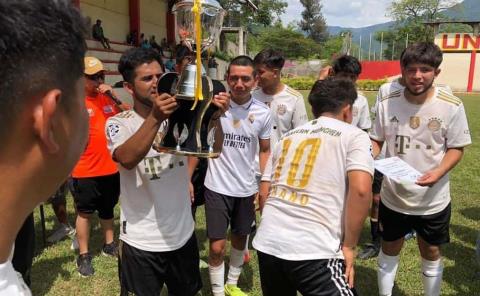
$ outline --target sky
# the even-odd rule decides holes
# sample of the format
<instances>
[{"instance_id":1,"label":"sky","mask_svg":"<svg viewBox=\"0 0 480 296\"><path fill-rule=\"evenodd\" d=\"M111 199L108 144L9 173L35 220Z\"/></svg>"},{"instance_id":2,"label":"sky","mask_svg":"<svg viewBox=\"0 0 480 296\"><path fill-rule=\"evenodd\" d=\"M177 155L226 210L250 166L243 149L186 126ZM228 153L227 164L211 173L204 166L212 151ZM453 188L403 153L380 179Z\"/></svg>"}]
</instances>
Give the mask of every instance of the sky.
<instances>
[{"instance_id":1,"label":"sky","mask_svg":"<svg viewBox=\"0 0 480 296\"><path fill-rule=\"evenodd\" d=\"M391 20L389 17L385 16L388 5L391 3L391 0L320 0L323 5L322 12L326 20L328 26L352 27L357 28L386 22ZM282 21L285 25L293 21L297 21L301 19L301 11L304 9L299 0L287 0L288 4L285 14L281 16Z\"/></svg>"}]
</instances>

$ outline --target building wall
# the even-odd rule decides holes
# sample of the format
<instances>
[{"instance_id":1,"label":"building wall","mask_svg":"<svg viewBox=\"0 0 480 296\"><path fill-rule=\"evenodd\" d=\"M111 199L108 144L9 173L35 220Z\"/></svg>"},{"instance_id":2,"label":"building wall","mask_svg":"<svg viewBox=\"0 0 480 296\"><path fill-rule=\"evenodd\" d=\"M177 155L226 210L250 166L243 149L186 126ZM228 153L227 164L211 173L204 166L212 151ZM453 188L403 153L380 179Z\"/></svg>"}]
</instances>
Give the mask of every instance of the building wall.
<instances>
[{"instance_id":1,"label":"building wall","mask_svg":"<svg viewBox=\"0 0 480 296\"><path fill-rule=\"evenodd\" d=\"M474 76L473 91L480 92L480 54L478 51L476 54L476 60L475 71Z\"/></svg>"},{"instance_id":2,"label":"building wall","mask_svg":"<svg viewBox=\"0 0 480 296\"><path fill-rule=\"evenodd\" d=\"M140 0L140 31L149 39L151 35L155 35L157 41L160 45L162 38L166 38L167 34L166 23L166 12L168 8L167 0Z\"/></svg>"},{"instance_id":3,"label":"building wall","mask_svg":"<svg viewBox=\"0 0 480 296\"><path fill-rule=\"evenodd\" d=\"M104 35L111 40L122 42L126 41L126 36L129 32L129 9L128 0L80 0L80 9L83 15L88 17L91 21L89 29L89 34L91 34L91 27L96 21L98 19L102 20L102 26L104 31Z\"/></svg>"},{"instance_id":4,"label":"building wall","mask_svg":"<svg viewBox=\"0 0 480 296\"><path fill-rule=\"evenodd\" d=\"M470 66L470 53L444 53L443 57L443 61L440 67L441 72L436 80L437 83L449 85L454 91L465 91L467 90L469 70Z\"/></svg>"}]
</instances>

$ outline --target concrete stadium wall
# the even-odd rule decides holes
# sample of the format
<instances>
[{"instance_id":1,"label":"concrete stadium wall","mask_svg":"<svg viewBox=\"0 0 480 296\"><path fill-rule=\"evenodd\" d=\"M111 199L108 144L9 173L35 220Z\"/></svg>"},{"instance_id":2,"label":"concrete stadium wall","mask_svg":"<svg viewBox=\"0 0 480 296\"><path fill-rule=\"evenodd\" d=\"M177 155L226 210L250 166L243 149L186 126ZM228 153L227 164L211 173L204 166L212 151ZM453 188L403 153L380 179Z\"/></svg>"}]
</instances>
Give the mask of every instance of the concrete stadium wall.
<instances>
[{"instance_id":1,"label":"concrete stadium wall","mask_svg":"<svg viewBox=\"0 0 480 296\"><path fill-rule=\"evenodd\" d=\"M436 80L437 83L449 85L454 91L466 91L467 89L469 72L470 64L470 53L444 53L443 57L443 61L440 67L441 68L441 72Z\"/></svg>"},{"instance_id":2,"label":"concrete stadium wall","mask_svg":"<svg viewBox=\"0 0 480 296\"><path fill-rule=\"evenodd\" d=\"M166 12L168 8L167 1L163 0L140 0L140 31L149 39L151 35L155 35L157 41L160 45L162 38L167 37L166 18Z\"/></svg>"},{"instance_id":3,"label":"concrete stadium wall","mask_svg":"<svg viewBox=\"0 0 480 296\"><path fill-rule=\"evenodd\" d=\"M89 34L91 34L91 28L97 19L101 19L105 36L111 40L122 42L125 42L126 36L129 32L129 7L128 0L80 0L80 9L83 15L89 17L91 21L89 28Z\"/></svg>"}]
</instances>

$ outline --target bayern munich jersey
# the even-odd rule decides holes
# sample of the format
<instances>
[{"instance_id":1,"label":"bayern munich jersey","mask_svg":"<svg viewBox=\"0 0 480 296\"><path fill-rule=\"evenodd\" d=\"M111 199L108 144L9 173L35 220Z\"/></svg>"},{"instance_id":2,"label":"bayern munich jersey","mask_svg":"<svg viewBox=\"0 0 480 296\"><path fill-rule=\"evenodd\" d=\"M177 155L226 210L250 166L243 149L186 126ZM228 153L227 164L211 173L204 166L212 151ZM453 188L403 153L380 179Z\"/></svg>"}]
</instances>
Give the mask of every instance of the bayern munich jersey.
<instances>
[{"instance_id":1,"label":"bayern munich jersey","mask_svg":"<svg viewBox=\"0 0 480 296\"><path fill-rule=\"evenodd\" d=\"M371 124L372 124L370 117L370 112L367 98L359 91L357 91L358 94L356 99L353 105L352 106L352 114L353 118L351 124L363 130L367 130L371 128Z\"/></svg>"},{"instance_id":2,"label":"bayern munich jersey","mask_svg":"<svg viewBox=\"0 0 480 296\"><path fill-rule=\"evenodd\" d=\"M285 133L295 128L304 124L308 121L304 100L302 94L286 85L284 85L284 89L276 95L268 95L263 92L261 88L256 88L252 93L253 97L269 106L271 111L272 123L271 146L272 148L281 138Z\"/></svg>"},{"instance_id":3,"label":"bayern munich jersey","mask_svg":"<svg viewBox=\"0 0 480 296\"><path fill-rule=\"evenodd\" d=\"M191 205L188 185L189 181L186 157L164 153L160 153L151 148L143 160L138 163L136 167L129 170L118 164L121 181L120 210L120 239L130 245L138 249L151 252L161 252L177 250L183 246L190 238L194 230L194 223L191 213ZM145 120L132 109L118 114L108 119L106 126L106 131L108 147L112 154L115 150L136 133Z\"/></svg>"},{"instance_id":4,"label":"bayern munich jersey","mask_svg":"<svg viewBox=\"0 0 480 296\"><path fill-rule=\"evenodd\" d=\"M436 87L434 95L424 103L420 105L409 103L404 95L403 89L395 91L382 98L377 107L376 116L370 137L375 140L383 142L386 147L386 158L397 156L409 164L423 174L437 167L441 162L448 148L460 148L472 144L463 103L460 99L449 93L442 88ZM396 183L385 175L383 180L381 192L382 202L389 208L398 212L411 215L428 215L440 212L450 203L449 177L448 173L431 187L424 187L414 184L404 184Z\"/></svg>"},{"instance_id":5,"label":"bayern munich jersey","mask_svg":"<svg viewBox=\"0 0 480 296\"><path fill-rule=\"evenodd\" d=\"M344 208L347 195L347 172L355 170L365 171L373 175L373 159L371 155L371 143L367 133L347 123L328 117L320 117L287 133L276 146L271 155L262 180L271 182L271 191L264 207L259 228L252 245L260 251L285 260L306 260L336 258L344 258L341 250Z\"/></svg>"}]
</instances>

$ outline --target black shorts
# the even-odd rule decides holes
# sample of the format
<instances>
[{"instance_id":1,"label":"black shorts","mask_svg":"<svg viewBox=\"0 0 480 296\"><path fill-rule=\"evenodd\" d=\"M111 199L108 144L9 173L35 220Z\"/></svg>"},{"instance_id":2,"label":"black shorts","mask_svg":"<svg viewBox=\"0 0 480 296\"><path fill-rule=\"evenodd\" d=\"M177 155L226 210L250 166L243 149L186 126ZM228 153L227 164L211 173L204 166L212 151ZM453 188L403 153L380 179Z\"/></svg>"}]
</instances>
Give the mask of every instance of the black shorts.
<instances>
[{"instance_id":1,"label":"black shorts","mask_svg":"<svg viewBox=\"0 0 480 296\"><path fill-rule=\"evenodd\" d=\"M261 285L262 291L264 296L296 296L298 291L304 296L331 296L356 295L355 290L349 288L344 275L345 269L344 260L340 259L326 259L295 261L285 260L257 251L259 263Z\"/></svg>"},{"instance_id":2,"label":"black shorts","mask_svg":"<svg viewBox=\"0 0 480 296\"><path fill-rule=\"evenodd\" d=\"M141 296L160 295L163 285L166 285L170 296L194 296L202 287L202 282L199 267L199 253L195 233L182 248L173 251L163 252L151 252L140 250L121 241L119 251L119 274L122 296L132 295Z\"/></svg>"},{"instance_id":3,"label":"black shorts","mask_svg":"<svg viewBox=\"0 0 480 296\"><path fill-rule=\"evenodd\" d=\"M224 195L210 190L206 187L205 192L205 210L207 230L207 237L210 239L225 239L227 236L227 230L230 223L231 227L231 233L239 235L250 235L252 222L254 221L255 217L254 195L246 197L236 197Z\"/></svg>"},{"instance_id":4,"label":"black shorts","mask_svg":"<svg viewBox=\"0 0 480 296\"><path fill-rule=\"evenodd\" d=\"M449 228L451 213L451 203L442 211L431 215L408 215L400 213L390 209L380 202L379 213L380 232L383 240L388 241L395 241L403 237L412 230L415 230L420 237L429 244L437 246L446 243L450 242Z\"/></svg>"},{"instance_id":5,"label":"black shorts","mask_svg":"<svg viewBox=\"0 0 480 296\"><path fill-rule=\"evenodd\" d=\"M374 176L372 186L372 193L374 194L378 194L380 193L383 179L383 174L377 170L374 171Z\"/></svg>"},{"instance_id":6,"label":"black shorts","mask_svg":"<svg viewBox=\"0 0 480 296\"><path fill-rule=\"evenodd\" d=\"M114 207L118 202L120 191L120 177L119 172L111 175L87 178L73 178L72 184L74 201L75 201L75 206L78 212L87 214L91 214L98 210L99 219L108 220L114 218Z\"/></svg>"}]
</instances>

